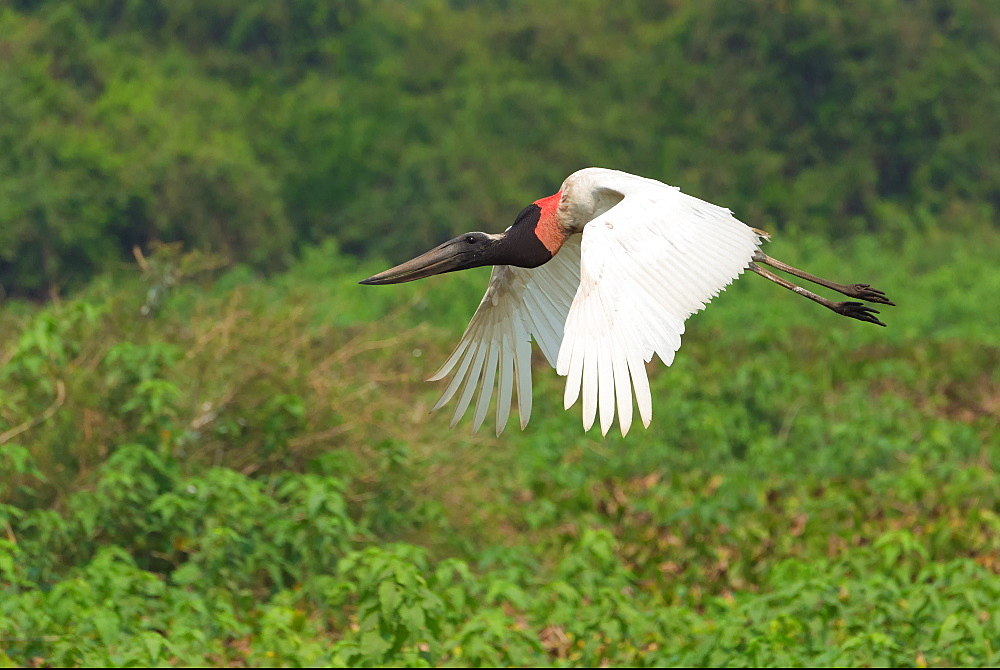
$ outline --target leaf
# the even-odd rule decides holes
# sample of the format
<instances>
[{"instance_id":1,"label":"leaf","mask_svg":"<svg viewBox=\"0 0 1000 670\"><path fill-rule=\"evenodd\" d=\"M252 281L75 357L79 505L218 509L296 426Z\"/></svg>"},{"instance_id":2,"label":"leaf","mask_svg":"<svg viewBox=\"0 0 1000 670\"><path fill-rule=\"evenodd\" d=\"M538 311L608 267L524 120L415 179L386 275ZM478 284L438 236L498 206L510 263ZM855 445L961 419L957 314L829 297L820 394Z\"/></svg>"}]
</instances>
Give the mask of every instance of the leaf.
<instances>
[{"instance_id":1,"label":"leaf","mask_svg":"<svg viewBox=\"0 0 1000 670\"><path fill-rule=\"evenodd\" d=\"M390 647L391 643L380 635L377 630L370 630L362 633L359 640L359 650L365 660L370 663L381 663L385 653Z\"/></svg>"},{"instance_id":2,"label":"leaf","mask_svg":"<svg viewBox=\"0 0 1000 670\"><path fill-rule=\"evenodd\" d=\"M413 637L421 637L425 632L426 618L424 609L417 605L406 605L399 609L399 618L400 620Z\"/></svg>"},{"instance_id":3,"label":"leaf","mask_svg":"<svg viewBox=\"0 0 1000 670\"><path fill-rule=\"evenodd\" d=\"M382 618L387 621L391 620L399 607L402 598L399 586L392 578L381 581L378 587L378 597Z\"/></svg>"}]
</instances>

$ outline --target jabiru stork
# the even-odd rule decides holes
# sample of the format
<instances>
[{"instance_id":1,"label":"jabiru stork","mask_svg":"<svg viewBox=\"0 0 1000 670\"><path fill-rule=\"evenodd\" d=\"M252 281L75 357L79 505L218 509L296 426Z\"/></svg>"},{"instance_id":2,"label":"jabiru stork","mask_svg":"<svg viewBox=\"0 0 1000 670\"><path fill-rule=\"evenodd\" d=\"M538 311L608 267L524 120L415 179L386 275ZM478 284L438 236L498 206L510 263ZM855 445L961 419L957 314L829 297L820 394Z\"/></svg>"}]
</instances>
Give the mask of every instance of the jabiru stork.
<instances>
[{"instance_id":1,"label":"jabiru stork","mask_svg":"<svg viewBox=\"0 0 1000 670\"><path fill-rule=\"evenodd\" d=\"M655 353L669 367L680 345L685 321L747 269L845 316L883 326L877 310L854 301L835 302L804 289L760 266L766 265L859 300L893 306L884 293L866 284L843 285L809 274L766 255L759 247L769 234L738 221L728 209L705 202L658 181L610 169L586 168L569 175L557 193L526 206L503 234L469 231L411 260L359 282L371 285L402 283L442 273L488 265L494 266L486 293L453 354L428 381L440 380L451 373L451 380L433 409L439 409L461 390L451 424L457 423L478 391L472 430L476 432L484 421L494 386L498 386L496 430L500 435L510 414L512 392L516 388L521 427L525 427L531 414L531 339L537 342L548 363L566 378L564 408L568 409L583 395L583 427L589 431L599 408L601 432L605 436L613 422L616 405L622 436L628 432L633 417L633 393L643 425L649 427L653 407L645 366Z\"/></svg>"}]
</instances>

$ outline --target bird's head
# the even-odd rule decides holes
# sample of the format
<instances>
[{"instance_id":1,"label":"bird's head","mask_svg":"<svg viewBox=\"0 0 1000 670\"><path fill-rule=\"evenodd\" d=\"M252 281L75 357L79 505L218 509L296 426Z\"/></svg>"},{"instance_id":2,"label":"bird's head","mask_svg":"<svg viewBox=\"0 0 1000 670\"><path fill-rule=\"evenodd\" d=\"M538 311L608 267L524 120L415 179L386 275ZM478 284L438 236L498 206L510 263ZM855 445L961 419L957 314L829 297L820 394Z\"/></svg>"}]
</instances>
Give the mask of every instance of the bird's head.
<instances>
[{"instance_id":1,"label":"bird's head","mask_svg":"<svg viewBox=\"0 0 1000 670\"><path fill-rule=\"evenodd\" d=\"M452 239L406 262L361 281L360 284L377 285L403 283L438 274L495 264L496 251L504 235L492 235L481 232L469 232Z\"/></svg>"},{"instance_id":2,"label":"bird's head","mask_svg":"<svg viewBox=\"0 0 1000 670\"><path fill-rule=\"evenodd\" d=\"M534 268L550 260L558 249L565 237L556 224L555 212L559 202L560 192L552 196L539 200L523 209L511 227L501 234L489 234L481 232L469 232L450 240L411 260L361 281L361 284L377 285L401 283L439 274L489 265L513 265L519 267Z\"/></svg>"}]
</instances>

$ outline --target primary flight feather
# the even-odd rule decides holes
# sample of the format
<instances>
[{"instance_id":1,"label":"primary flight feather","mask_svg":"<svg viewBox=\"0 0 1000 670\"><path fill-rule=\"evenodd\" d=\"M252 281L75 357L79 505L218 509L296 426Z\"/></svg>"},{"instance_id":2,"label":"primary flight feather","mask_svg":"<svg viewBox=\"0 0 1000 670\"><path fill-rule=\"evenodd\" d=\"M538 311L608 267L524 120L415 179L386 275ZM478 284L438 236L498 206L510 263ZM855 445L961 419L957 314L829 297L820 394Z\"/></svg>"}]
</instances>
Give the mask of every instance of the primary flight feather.
<instances>
[{"instance_id":1,"label":"primary flight feather","mask_svg":"<svg viewBox=\"0 0 1000 670\"><path fill-rule=\"evenodd\" d=\"M700 200L658 181L603 168L587 168L570 175L556 194L536 201L523 210L503 234L465 233L412 260L364 280L362 284L393 284L472 267L494 265L487 291L454 352L430 380L452 376L435 409L458 397L452 421L453 426L474 402L473 432L479 429L486 416L492 394L497 389L496 429L499 436L510 415L512 395L517 394L521 428L525 428L531 413L531 339L536 341L549 364L567 378L563 405L568 409L582 396L584 429L589 430L599 415L602 434L607 434L617 413L622 436L628 432L633 417L633 395L642 423L648 427L652 416L652 401L645 366L655 354L669 367L680 345L685 321L747 269L845 316L881 325L876 310L856 302L834 302L806 290L759 266L760 262L857 299L893 306L883 293L865 284L842 285L811 275L767 256L759 248L768 235L741 222L727 209Z\"/></svg>"}]
</instances>

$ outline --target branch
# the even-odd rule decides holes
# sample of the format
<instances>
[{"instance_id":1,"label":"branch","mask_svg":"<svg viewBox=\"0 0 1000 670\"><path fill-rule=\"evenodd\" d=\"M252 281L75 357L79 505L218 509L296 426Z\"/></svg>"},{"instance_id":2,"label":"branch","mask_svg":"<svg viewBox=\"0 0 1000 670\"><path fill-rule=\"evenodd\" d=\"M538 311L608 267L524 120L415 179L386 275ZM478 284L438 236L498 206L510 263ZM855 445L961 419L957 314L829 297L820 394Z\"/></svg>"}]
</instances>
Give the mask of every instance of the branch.
<instances>
[{"instance_id":1,"label":"branch","mask_svg":"<svg viewBox=\"0 0 1000 670\"><path fill-rule=\"evenodd\" d=\"M54 402L43 412L39 415L1 434L0 435L0 444L3 444L20 434L36 426L52 417L55 413L63 404L65 400L66 394L65 386L62 380L56 379L57 396Z\"/></svg>"}]
</instances>

